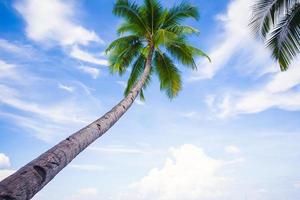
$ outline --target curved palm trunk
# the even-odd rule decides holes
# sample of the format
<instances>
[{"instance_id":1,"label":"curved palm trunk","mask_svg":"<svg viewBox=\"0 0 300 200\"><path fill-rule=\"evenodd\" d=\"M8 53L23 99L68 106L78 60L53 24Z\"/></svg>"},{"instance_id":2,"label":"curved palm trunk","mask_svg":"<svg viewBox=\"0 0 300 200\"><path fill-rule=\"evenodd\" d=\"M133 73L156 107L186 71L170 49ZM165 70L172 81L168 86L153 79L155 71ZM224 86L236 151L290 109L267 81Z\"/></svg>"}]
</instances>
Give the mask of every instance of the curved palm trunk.
<instances>
[{"instance_id":1,"label":"curved palm trunk","mask_svg":"<svg viewBox=\"0 0 300 200\"><path fill-rule=\"evenodd\" d=\"M126 111L130 108L143 86L150 73L153 52L153 48L149 54L146 64L146 66L141 78L126 97L106 114L86 127L75 133L35 159L17 171L17 172L0 182L0 200L29 200L48 183L82 151L88 146L101 136L117 122Z\"/></svg>"}]
</instances>

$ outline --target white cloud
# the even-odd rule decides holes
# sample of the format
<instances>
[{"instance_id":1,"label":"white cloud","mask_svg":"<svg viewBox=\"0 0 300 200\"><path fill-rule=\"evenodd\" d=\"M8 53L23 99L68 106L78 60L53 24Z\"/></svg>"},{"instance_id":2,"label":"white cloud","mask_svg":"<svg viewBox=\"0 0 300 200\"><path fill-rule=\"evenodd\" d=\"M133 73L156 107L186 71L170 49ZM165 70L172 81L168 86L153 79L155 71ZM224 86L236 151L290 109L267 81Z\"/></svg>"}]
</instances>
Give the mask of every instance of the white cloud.
<instances>
[{"instance_id":1,"label":"white cloud","mask_svg":"<svg viewBox=\"0 0 300 200\"><path fill-rule=\"evenodd\" d=\"M86 171L100 171L105 170L105 168L101 166L97 165L90 164L86 164L82 165L84 164L77 165L75 164L71 164L70 167L77 170Z\"/></svg>"},{"instance_id":2,"label":"white cloud","mask_svg":"<svg viewBox=\"0 0 300 200\"><path fill-rule=\"evenodd\" d=\"M57 44L61 45L72 58L91 63L102 65L107 65L107 60L99 58L89 52L81 50L79 46L86 46L93 42L99 44L103 44L104 42L94 31L84 28L76 17L78 12L74 1L70 0L20 0L15 5L16 10L20 13L26 22L26 33L27 37L34 41L38 42L46 47L50 47ZM15 46L9 45L6 49L14 50L14 51L18 50ZM2 41L3 45L6 43ZM1 40L0 42L0 48L1 46Z\"/></svg>"},{"instance_id":3,"label":"white cloud","mask_svg":"<svg viewBox=\"0 0 300 200\"><path fill-rule=\"evenodd\" d=\"M46 43L57 42L62 46L78 44L82 45L86 45L92 42L103 42L96 34L95 32L86 29L80 25L75 22L75 7L72 3L74 2L68 0L64 1L60 0L53 0L49 1L43 0L21 0L16 3L15 7L19 13L23 16L26 22L26 33L29 38L35 41L40 42Z\"/></svg>"},{"instance_id":4,"label":"white cloud","mask_svg":"<svg viewBox=\"0 0 300 200\"><path fill-rule=\"evenodd\" d=\"M70 56L79 60L90 63L95 64L106 66L108 65L108 61L106 59L102 59L95 56L88 52L84 51L77 46L75 46L77 45L73 46L71 52L70 51Z\"/></svg>"},{"instance_id":5,"label":"white cloud","mask_svg":"<svg viewBox=\"0 0 300 200\"><path fill-rule=\"evenodd\" d=\"M76 106L71 102L67 102L57 103L56 105L45 107L47 106L42 106L36 103L31 102L23 100L20 93L18 91L3 85L0 85L0 102L23 111L34 113L52 120L56 122L62 122L71 123L69 122L78 123L86 123L86 121L77 117L75 113L73 113L74 109L72 106Z\"/></svg>"},{"instance_id":6,"label":"white cloud","mask_svg":"<svg viewBox=\"0 0 300 200\"><path fill-rule=\"evenodd\" d=\"M67 198L64 199L67 200L78 200L87 199L91 200L100 199L98 198L99 192L97 188L90 187L92 188L83 188L79 190L74 194Z\"/></svg>"},{"instance_id":7,"label":"white cloud","mask_svg":"<svg viewBox=\"0 0 300 200\"><path fill-rule=\"evenodd\" d=\"M27 132L33 134L38 138L47 141L51 141L59 135L66 134L72 132L94 120L98 115L98 111L95 110L95 106L100 110L100 105L99 100L94 97L86 86L78 82L74 82L78 90L72 92L72 95L65 97L56 97L55 99L47 98L43 95L46 86L48 93L54 93L59 89L57 86L57 80L53 80L48 78L36 77L31 74L20 67L15 71L16 66L10 64L0 65L2 76L6 73L6 77L14 78L15 77L19 77L21 78L5 81L0 76L0 103L2 108L9 107L18 112L11 111L9 112L5 109L1 109L0 114L1 117L10 120ZM67 86L63 88L70 90Z\"/></svg>"},{"instance_id":8,"label":"white cloud","mask_svg":"<svg viewBox=\"0 0 300 200\"><path fill-rule=\"evenodd\" d=\"M213 63L209 63L207 60L199 61L199 70L190 77L190 80L212 79L220 69L228 65L229 61L233 59L238 60L240 54L243 60L237 64L242 65L249 72L253 71L259 75L275 70L272 67L273 62L269 59L264 59L270 57L269 53L261 42L256 41L251 32L248 26L251 16L251 6L254 2L251 0L232 0L229 5L226 13L217 15L216 19L219 23L223 33L221 35L219 30L217 38L213 38L217 43L210 45L214 47L209 53Z\"/></svg>"},{"instance_id":9,"label":"white cloud","mask_svg":"<svg viewBox=\"0 0 300 200\"><path fill-rule=\"evenodd\" d=\"M13 174L14 172L15 174L15 170L11 170L5 169L4 170L0 170L0 181L1 181L7 177Z\"/></svg>"},{"instance_id":10,"label":"white cloud","mask_svg":"<svg viewBox=\"0 0 300 200\"><path fill-rule=\"evenodd\" d=\"M15 172L15 170L6 169L9 168L11 166L10 159L8 156L3 153L0 153L0 181L4 179Z\"/></svg>"},{"instance_id":11,"label":"white cloud","mask_svg":"<svg viewBox=\"0 0 300 200\"><path fill-rule=\"evenodd\" d=\"M177 149L173 148L170 149L171 157L166 159L165 163L161 169L157 168L152 169L145 177L131 185L129 191L122 194L121 199L129 199L148 200L152 199L161 200L183 200L181 199L190 200L194 200L199 199L208 200L218 199L224 196L226 192L226 187L230 185L231 180L218 174L222 168L229 164L224 161L212 158L206 154L202 149L194 145L186 144Z\"/></svg>"},{"instance_id":12,"label":"white cloud","mask_svg":"<svg viewBox=\"0 0 300 200\"><path fill-rule=\"evenodd\" d=\"M259 89L250 89L242 91L236 92L227 92L219 102L216 98L212 107L218 108L216 110L219 117L223 118L239 114L249 114L258 113L267 110L271 108L278 108L283 110L292 111L300 111L300 93L298 90L294 90L294 88L300 85L300 59L293 63L291 67L288 71L284 72L280 72L273 74L269 80L262 84L255 87L259 87Z\"/></svg>"},{"instance_id":13,"label":"white cloud","mask_svg":"<svg viewBox=\"0 0 300 200\"><path fill-rule=\"evenodd\" d=\"M83 72L90 75L93 79L97 79L98 78L100 74L100 70L96 68L87 66L79 66L78 69Z\"/></svg>"},{"instance_id":14,"label":"white cloud","mask_svg":"<svg viewBox=\"0 0 300 200\"><path fill-rule=\"evenodd\" d=\"M64 84L59 84L58 87L63 90L70 92L73 92L74 90L74 88L70 86L62 85Z\"/></svg>"},{"instance_id":15,"label":"white cloud","mask_svg":"<svg viewBox=\"0 0 300 200\"><path fill-rule=\"evenodd\" d=\"M19 55L28 57L32 57L34 53L34 50L29 45L25 45L16 43L13 43L9 41L4 39L0 39L0 50L3 50L7 52L12 53L15 55Z\"/></svg>"},{"instance_id":16,"label":"white cloud","mask_svg":"<svg viewBox=\"0 0 300 200\"><path fill-rule=\"evenodd\" d=\"M11 167L9 166L11 165L9 157L4 154L5 153L0 153L0 169Z\"/></svg>"},{"instance_id":17,"label":"white cloud","mask_svg":"<svg viewBox=\"0 0 300 200\"><path fill-rule=\"evenodd\" d=\"M240 154L241 150L239 149L240 148L234 145L230 145L225 147L225 152L229 154Z\"/></svg>"},{"instance_id":18,"label":"white cloud","mask_svg":"<svg viewBox=\"0 0 300 200\"><path fill-rule=\"evenodd\" d=\"M95 101L86 94L81 91L76 94L70 99L58 99L54 102L50 104L39 102L35 102L32 100L27 100L26 95L27 97L26 91L22 92L2 85L0 85L0 102L5 105L21 111L27 115L9 113L2 111L0 115L14 121L17 125L22 127L30 133L35 135L36 137L45 141L50 141L59 134L68 134L71 130L73 131L90 122L97 116L93 107L98 105ZM82 97L85 101L79 101Z\"/></svg>"},{"instance_id":19,"label":"white cloud","mask_svg":"<svg viewBox=\"0 0 300 200\"><path fill-rule=\"evenodd\" d=\"M15 69L15 65L9 64L2 60L0 60L0 78L7 78L14 79L18 78L18 75Z\"/></svg>"}]
</instances>

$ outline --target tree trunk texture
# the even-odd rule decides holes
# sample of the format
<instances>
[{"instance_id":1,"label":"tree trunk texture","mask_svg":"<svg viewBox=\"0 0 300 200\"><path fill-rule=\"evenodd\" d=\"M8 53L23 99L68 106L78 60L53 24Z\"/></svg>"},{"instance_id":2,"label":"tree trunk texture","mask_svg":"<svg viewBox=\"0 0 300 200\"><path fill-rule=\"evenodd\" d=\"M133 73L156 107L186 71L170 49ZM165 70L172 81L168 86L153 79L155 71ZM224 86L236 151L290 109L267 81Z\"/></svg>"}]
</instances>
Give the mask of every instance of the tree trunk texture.
<instances>
[{"instance_id":1,"label":"tree trunk texture","mask_svg":"<svg viewBox=\"0 0 300 200\"><path fill-rule=\"evenodd\" d=\"M143 86L150 73L153 54L153 48L148 56L145 69L140 79L132 89L130 93L121 101L119 103L103 116L89 125L75 133L35 159L17 171L17 172L0 182L0 200L29 200L47 184L81 152L97 139L100 137L117 122L126 111L130 108Z\"/></svg>"}]
</instances>

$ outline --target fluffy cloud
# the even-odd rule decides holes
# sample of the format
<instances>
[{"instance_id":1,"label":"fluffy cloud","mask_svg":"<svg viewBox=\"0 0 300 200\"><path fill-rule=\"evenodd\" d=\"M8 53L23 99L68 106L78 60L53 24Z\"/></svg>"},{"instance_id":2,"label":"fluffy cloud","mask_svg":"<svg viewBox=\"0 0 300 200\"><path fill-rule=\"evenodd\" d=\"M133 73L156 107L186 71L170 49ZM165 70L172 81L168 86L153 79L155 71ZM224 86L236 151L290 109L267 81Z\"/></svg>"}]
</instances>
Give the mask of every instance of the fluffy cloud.
<instances>
[{"instance_id":1,"label":"fluffy cloud","mask_svg":"<svg viewBox=\"0 0 300 200\"><path fill-rule=\"evenodd\" d=\"M8 156L3 153L0 153L0 181L4 179L15 172L15 170L13 170L7 169L11 166L10 159Z\"/></svg>"},{"instance_id":2,"label":"fluffy cloud","mask_svg":"<svg viewBox=\"0 0 300 200\"><path fill-rule=\"evenodd\" d=\"M2 153L0 153L0 170L2 168L6 168L10 167L11 163L10 165L10 161L9 157Z\"/></svg>"},{"instance_id":3,"label":"fluffy cloud","mask_svg":"<svg viewBox=\"0 0 300 200\"><path fill-rule=\"evenodd\" d=\"M26 29L27 36L31 39L38 42L57 42L63 46L77 44L86 45L91 42L101 42L102 40L97 36L95 32L86 29L75 22L74 17L74 5L72 5L72 1L66 0L68 1L54 0L49 1L33 0L22 0L15 4L15 7L19 13L23 16L27 24Z\"/></svg>"},{"instance_id":4,"label":"fluffy cloud","mask_svg":"<svg viewBox=\"0 0 300 200\"><path fill-rule=\"evenodd\" d=\"M212 158L205 154L203 150L196 146L187 144L176 149L174 148L170 149L171 157L166 159L165 163L161 169L155 168L150 171L147 176L146 176L139 181L131 185L130 191L122 195L121 199L133 199L146 200L150 199L165 200L182 200L180 199L191 200L201 199L205 200L212 199L217 199L224 195L226 186L232 181L218 174L222 168L229 164L226 162Z\"/></svg>"},{"instance_id":5,"label":"fluffy cloud","mask_svg":"<svg viewBox=\"0 0 300 200\"><path fill-rule=\"evenodd\" d=\"M74 5L74 1L68 0L65 1L61 0L43 0L45 1L37 0L20 0L15 5L16 10L21 14L26 22L26 33L27 37L34 41L38 42L49 47L50 46L58 44L62 46L66 50L71 57L81 61L102 65L107 65L107 60L99 58L89 52L81 50L79 46L82 45L86 46L93 42L98 44L102 44L105 42L93 31L85 28L79 24L76 18L76 6ZM17 50L12 45L9 49ZM1 46L1 40L0 42L0 48Z\"/></svg>"},{"instance_id":6,"label":"fluffy cloud","mask_svg":"<svg viewBox=\"0 0 300 200\"><path fill-rule=\"evenodd\" d=\"M4 170L0 170L0 181L1 181L15 172L15 170L11 170L5 169Z\"/></svg>"},{"instance_id":7,"label":"fluffy cloud","mask_svg":"<svg viewBox=\"0 0 300 200\"><path fill-rule=\"evenodd\" d=\"M251 16L251 6L254 2L251 0L232 0L229 5L226 13L218 15L216 18L222 30L223 34L218 31L218 35L214 39L216 43L211 45L213 48L209 54L212 60L212 64L205 60L199 62L199 70L190 77L190 80L212 79L217 72L227 65L232 58L238 60L240 55L243 57L242 66L250 71L252 70L259 74L263 74L275 68L270 68L272 64L271 59L264 59L270 57L269 53L262 44L253 37L251 31L248 26ZM259 68L259 72L255 70ZM260 67L262 66L268 66L266 67Z\"/></svg>"}]
</instances>

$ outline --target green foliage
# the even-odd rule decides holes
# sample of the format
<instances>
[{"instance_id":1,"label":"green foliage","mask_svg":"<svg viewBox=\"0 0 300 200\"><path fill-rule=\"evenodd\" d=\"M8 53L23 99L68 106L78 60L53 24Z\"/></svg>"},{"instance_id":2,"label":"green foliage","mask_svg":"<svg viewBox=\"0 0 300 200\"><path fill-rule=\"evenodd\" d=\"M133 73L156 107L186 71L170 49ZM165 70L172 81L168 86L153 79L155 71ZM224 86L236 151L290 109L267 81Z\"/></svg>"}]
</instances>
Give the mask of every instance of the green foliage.
<instances>
[{"instance_id":1,"label":"green foliage","mask_svg":"<svg viewBox=\"0 0 300 200\"><path fill-rule=\"evenodd\" d=\"M160 82L161 90L164 90L169 98L171 99L177 96L182 87L180 71L175 65L173 59L184 66L188 67L192 69L196 69L195 60L197 56L209 58L204 52L190 44L186 38L193 34L198 35L199 31L193 27L182 24L183 20L190 18L198 20L199 16L197 8L186 2L180 4L169 9L165 9L158 0L144 0L144 5L139 5L133 2L126 0L117 0L113 10L114 14L124 19L124 21L118 29L118 34L122 36L111 43L106 51L109 56L109 65L111 72L123 75L128 67L132 67L131 71L124 94L127 95L134 86L139 80L146 66L147 59L151 59L151 72L146 81L140 95L141 99L144 99L144 91L150 83L153 72L157 74Z\"/></svg>"},{"instance_id":2,"label":"green foliage","mask_svg":"<svg viewBox=\"0 0 300 200\"><path fill-rule=\"evenodd\" d=\"M157 73L160 81L160 86L161 90L165 90L168 97L171 99L177 96L182 87L182 85L180 73L176 66L174 64L171 58L170 58L164 53L162 53L159 49L155 54L154 61L154 65L155 63Z\"/></svg>"},{"instance_id":3,"label":"green foliage","mask_svg":"<svg viewBox=\"0 0 300 200\"><path fill-rule=\"evenodd\" d=\"M300 0L260 0L253 6L253 17L250 25L256 34L263 38L265 40L267 40L268 47L271 49L273 57L276 59L279 64L282 71L287 70L293 58L299 54L300 50Z\"/></svg>"}]
</instances>

